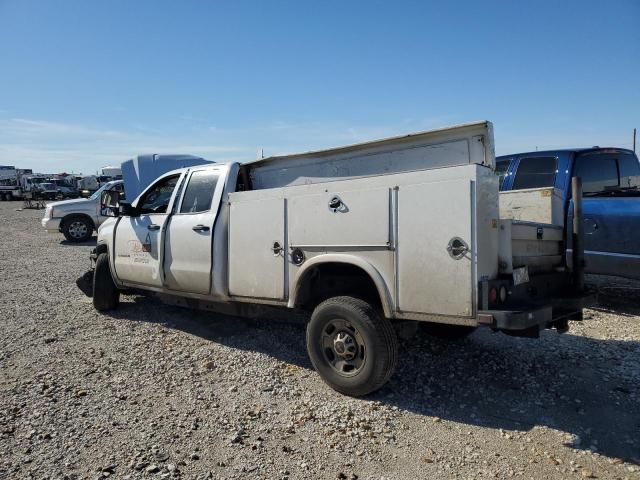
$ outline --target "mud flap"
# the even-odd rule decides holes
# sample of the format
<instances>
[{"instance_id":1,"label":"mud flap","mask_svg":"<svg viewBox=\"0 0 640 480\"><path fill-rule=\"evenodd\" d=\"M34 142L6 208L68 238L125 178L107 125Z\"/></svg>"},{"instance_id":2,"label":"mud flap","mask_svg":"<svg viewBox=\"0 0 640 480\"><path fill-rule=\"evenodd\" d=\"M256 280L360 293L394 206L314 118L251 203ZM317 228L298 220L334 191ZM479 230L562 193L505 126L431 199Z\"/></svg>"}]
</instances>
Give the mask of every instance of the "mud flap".
<instances>
[{"instance_id":1,"label":"mud flap","mask_svg":"<svg viewBox=\"0 0 640 480\"><path fill-rule=\"evenodd\" d=\"M76 284L83 293L89 297L93 297L93 282L94 270L88 271L76 280Z\"/></svg>"}]
</instances>

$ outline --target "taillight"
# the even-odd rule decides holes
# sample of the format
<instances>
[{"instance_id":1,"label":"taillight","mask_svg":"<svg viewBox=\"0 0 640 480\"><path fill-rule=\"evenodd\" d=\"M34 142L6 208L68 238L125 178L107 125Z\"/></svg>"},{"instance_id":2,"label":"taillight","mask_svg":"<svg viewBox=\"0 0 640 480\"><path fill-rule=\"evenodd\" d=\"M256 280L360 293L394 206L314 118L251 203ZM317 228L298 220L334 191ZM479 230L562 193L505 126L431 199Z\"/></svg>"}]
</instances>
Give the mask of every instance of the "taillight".
<instances>
[{"instance_id":1,"label":"taillight","mask_svg":"<svg viewBox=\"0 0 640 480\"><path fill-rule=\"evenodd\" d=\"M496 303L498 296L498 292L496 288L494 287L492 287L489 291L489 302L494 304L495 303Z\"/></svg>"}]
</instances>

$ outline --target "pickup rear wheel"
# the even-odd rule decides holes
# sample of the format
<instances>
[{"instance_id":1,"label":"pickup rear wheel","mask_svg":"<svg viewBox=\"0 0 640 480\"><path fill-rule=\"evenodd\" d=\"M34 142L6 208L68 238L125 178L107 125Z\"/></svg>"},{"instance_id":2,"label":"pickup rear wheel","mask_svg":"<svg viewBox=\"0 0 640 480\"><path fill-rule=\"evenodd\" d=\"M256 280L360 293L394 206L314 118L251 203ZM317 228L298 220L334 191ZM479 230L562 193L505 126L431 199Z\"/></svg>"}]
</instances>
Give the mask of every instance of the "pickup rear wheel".
<instances>
[{"instance_id":1,"label":"pickup rear wheel","mask_svg":"<svg viewBox=\"0 0 640 480\"><path fill-rule=\"evenodd\" d=\"M93 225L87 218L75 216L64 220L62 231L66 239L71 242L82 242L88 240L91 236L93 232Z\"/></svg>"},{"instance_id":2,"label":"pickup rear wheel","mask_svg":"<svg viewBox=\"0 0 640 480\"><path fill-rule=\"evenodd\" d=\"M390 321L378 313L374 307L365 301L351 297L343 296L329 299L317 306L308 325L306 338L309 357L314 367L326 383L339 392L352 396L363 396L381 388L393 374L397 361L397 339Z\"/></svg>"},{"instance_id":3,"label":"pickup rear wheel","mask_svg":"<svg viewBox=\"0 0 640 480\"><path fill-rule=\"evenodd\" d=\"M108 253L102 253L97 256L93 279L93 304L97 311L106 311L115 309L119 304L119 299L120 293L114 282L110 271Z\"/></svg>"}]
</instances>

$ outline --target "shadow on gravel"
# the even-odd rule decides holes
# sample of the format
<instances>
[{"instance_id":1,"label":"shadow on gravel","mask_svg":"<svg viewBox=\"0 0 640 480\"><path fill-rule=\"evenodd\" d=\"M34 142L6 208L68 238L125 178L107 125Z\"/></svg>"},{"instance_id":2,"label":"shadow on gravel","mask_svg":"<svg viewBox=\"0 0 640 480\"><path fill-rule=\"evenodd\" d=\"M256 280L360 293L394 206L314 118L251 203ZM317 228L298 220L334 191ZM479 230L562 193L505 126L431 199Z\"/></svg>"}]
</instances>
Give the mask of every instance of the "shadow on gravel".
<instances>
[{"instance_id":1,"label":"shadow on gravel","mask_svg":"<svg viewBox=\"0 0 640 480\"><path fill-rule=\"evenodd\" d=\"M93 237L88 240L83 242L71 242L67 240L64 240L60 242L61 247L62 246L95 246L97 243L97 237Z\"/></svg>"},{"instance_id":2,"label":"shadow on gravel","mask_svg":"<svg viewBox=\"0 0 640 480\"><path fill-rule=\"evenodd\" d=\"M594 449L602 454L638 463L640 456L640 393L637 368L640 355L640 341L602 340L547 331L538 340L514 338L486 330L479 330L463 341L443 341L420 334L401 342L398 369L388 385L368 398L414 413L459 423L508 430L530 430L537 427L549 427L575 436L569 446L582 449ZM304 323L246 319L206 312L194 311L163 305L152 299L137 297L133 303L124 303L111 316L125 320L153 322L237 349L259 352L306 369L312 368L306 354ZM338 402L341 396L335 393Z\"/></svg>"},{"instance_id":3,"label":"shadow on gravel","mask_svg":"<svg viewBox=\"0 0 640 480\"><path fill-rule=\"evenodd\" d=\"M591 309L606 313L630 317L635 316L640 316L640 291L614 287L605 287L599 289L599 304Z\"/></svg>"}]
</instances>

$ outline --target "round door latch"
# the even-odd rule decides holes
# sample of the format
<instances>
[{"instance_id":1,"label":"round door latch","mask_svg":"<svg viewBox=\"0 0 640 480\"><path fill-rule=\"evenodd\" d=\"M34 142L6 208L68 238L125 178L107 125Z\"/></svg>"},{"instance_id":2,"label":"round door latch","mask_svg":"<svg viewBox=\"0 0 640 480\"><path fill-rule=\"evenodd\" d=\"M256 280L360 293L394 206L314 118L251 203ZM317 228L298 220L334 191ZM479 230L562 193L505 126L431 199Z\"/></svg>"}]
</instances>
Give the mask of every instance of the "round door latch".
<instances>
[{"instance_id":1,"label":"round door latch","mask_svg":"<svg viewBox=\"0 0 640 480\"><path fill-rule=\"evenodd\" d=\"M305 260L305 256L303 251L301 249L297 248L291 252L291 259L292 263L298 266L302 264Z\"/></svg>"},{"instance_id":2,"label":"round door latch","mask_svg":"<svg viewBox=\"0 0 640 480\"><path fill-rule=\"evenodd\" d=\"M274 256L279 256L280 254L283 250L283 248L279 242L275 241L273 244L272 248L271 246L271 251L272 251Z\"/></svg>"},{"instance_id":3,"label":"round door latch","mask_svg":"<svg viewBox=\"0 0 640 480\"><path fill-rule=\"evenodd\" d=\"M449 242L446 249L451 257L456 260L462 259L466 254L470 250L468 244L464 240L459 237L453 237Z\"/></svg>"},{"instance_id":4,"label":"round door latch","mask_svg":"<svg viewBox=\"0 0 640 480\"><path fill-rule=\"evenodd\" d=\"M335 213L336 212L342 207L343 203L341 199L337 195L332 197L329 201L328 206L330 210L331 210Z\"/></svg>"}]
</instances>

